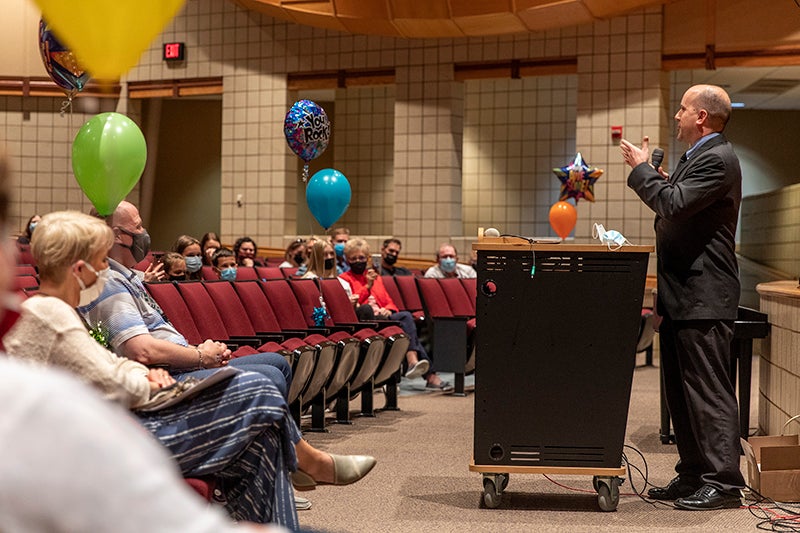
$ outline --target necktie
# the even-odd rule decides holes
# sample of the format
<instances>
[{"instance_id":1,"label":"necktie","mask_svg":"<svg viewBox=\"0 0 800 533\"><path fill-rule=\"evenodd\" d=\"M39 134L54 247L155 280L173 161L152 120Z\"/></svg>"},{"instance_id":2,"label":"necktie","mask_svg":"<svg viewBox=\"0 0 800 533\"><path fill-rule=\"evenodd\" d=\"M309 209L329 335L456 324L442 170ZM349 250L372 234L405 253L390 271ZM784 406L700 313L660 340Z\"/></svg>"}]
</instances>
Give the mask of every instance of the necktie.
<instances>
[{"instance_id":1,"label":"necktie","mask_svg":"<svg viewBox=\"0 0 800 533\"><path fill-rule=\"evenodd\" d=\"M686 163L688 159L685 152L680 158L678 163L676 167L671 174L669 179L670 183L674 183L676 178L677 178L678 174L682 168Z\"/></svg>"}]
</instances>

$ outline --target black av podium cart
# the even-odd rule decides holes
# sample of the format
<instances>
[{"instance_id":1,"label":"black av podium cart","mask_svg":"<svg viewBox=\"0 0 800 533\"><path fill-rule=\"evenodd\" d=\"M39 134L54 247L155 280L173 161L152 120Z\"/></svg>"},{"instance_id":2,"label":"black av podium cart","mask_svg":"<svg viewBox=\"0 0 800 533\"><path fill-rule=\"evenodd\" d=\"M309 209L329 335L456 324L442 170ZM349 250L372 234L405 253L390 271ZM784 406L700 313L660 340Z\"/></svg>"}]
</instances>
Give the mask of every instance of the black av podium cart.
<instances>
[{"instance_id":1,"label":"black av podium cart","mask_svg":"<svg viewBox=\"0 0 800 533\"><path fill-rule=\"evenodd\" d=\"M478 252L477 339L473 461L469 469L483 474L484 502L488 508L498 507L510 473L578 474L592 476L601 510L615 511L619 498L619 487L624 471L622 455L649 253L653 251L653 246L626 246L614 252L604 245L531 244L526 240L512 237L482 238L472 246Z\"/></svg>"}]
</instances>

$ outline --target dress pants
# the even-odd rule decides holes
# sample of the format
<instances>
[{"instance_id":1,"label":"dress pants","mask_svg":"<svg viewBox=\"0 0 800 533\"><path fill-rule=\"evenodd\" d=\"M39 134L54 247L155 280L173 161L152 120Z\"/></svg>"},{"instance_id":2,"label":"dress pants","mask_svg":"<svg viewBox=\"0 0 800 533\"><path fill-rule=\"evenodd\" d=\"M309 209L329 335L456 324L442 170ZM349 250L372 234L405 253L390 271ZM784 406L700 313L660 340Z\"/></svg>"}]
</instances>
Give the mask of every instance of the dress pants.
<instances>
[{"instance_id":1,"label":"dress pants","mask_svg":"<svg viewBox=\"0 0 800 533\"><path fill-rule=\"evenodd\" d=\"M666 315L659 329L661 356L667 402L673 423L680 460L676 467L677 473L690 479L699 479L723 492L730 493L744 487L744 480L739 467L740 456L738 406L734 388L729 375L733 320L689 320L673 321Z\"/></svg>"}]
</instances>

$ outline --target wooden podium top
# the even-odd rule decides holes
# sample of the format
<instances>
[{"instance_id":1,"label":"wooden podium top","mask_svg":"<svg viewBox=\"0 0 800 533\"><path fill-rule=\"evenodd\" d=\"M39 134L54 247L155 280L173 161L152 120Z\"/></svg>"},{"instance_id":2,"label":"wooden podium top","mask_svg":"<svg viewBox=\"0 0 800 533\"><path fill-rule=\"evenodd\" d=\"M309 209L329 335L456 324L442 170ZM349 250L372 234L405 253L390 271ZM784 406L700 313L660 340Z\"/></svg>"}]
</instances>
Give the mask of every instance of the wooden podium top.
<instances>
[{"instance_id":1,"label":"wooden podium top","mask_svg":"<svg viewBox=\"0 0 800 533\"><path fill-rule=\"evenodd\" d=\"M604 244L565 244L557 241L549 242L536 242L532 244L526 239L519 237L487 237L483 236L471 245L473 250L519 251L546 251L583 252L602 252L629 253L653 253L656 247L648 245L625 245L615 250L609 250L608 246Z\"/></svg>"}]
</instances>

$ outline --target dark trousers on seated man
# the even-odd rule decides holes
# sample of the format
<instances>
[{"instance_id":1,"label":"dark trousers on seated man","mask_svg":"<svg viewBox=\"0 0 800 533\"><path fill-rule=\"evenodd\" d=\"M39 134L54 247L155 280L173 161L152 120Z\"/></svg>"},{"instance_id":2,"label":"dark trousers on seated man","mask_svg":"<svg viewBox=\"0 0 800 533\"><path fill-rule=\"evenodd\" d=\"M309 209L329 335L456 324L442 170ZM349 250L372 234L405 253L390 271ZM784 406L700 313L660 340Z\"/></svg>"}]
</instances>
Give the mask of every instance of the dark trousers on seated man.
<instances>
[{"instance_id":1,"label":"dark trousers on seated man","mask_svg":"<svg viewBox=\"0 0 800 533\"><path fill-rule=\"evenodd\" d=\"M725 493L735 492L745 484L739 466L740 449L739 438L738 405L729 373L730 363L730 347L733 336L733 320L672 320L666 315L659 328L661 356L667 402L673 423L680 460L675 469L683 480L696 483L698 488L705 483Z\"/></svg>"}]
</instances>

